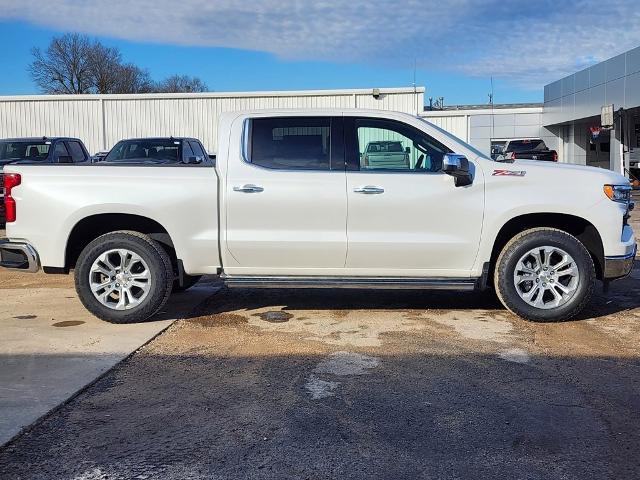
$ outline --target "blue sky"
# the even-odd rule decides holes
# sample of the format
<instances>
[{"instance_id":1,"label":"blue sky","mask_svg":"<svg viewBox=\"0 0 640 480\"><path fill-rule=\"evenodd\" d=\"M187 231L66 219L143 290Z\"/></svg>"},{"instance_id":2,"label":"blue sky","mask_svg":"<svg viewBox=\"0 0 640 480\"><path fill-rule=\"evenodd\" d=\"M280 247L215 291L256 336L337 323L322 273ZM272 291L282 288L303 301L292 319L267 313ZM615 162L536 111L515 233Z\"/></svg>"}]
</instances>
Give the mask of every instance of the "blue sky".
<instances>
[{"instance_id":1,"label":"blue sky","mask_svg":"<svg viewBox=\"0 0 640 480\"><path fill-rule=\"evenodd\" d=\"M494 98L497 103L541 101L543 84L640 44L640 13L631 0L609 0L606 15L602 14L603 3L587 0L581 2L472 0L353 0L349 1L257 0L250 2L227 0L183 0L178 4L168 0L29 0L0 0L0 42L4 66L11 65L0 78L0 95L39 93L26 72L32 46L46 47L52 36L69 31L85 32L122 51L124 60L148 69L155 80L175 73L199 76L214 91L272 90L411 86L414 75L414 60L417 64L416 82L427 89L426 98L444 96L446 103L487 103L491 75L494 79Z\"/></svg>"}]
</instances>

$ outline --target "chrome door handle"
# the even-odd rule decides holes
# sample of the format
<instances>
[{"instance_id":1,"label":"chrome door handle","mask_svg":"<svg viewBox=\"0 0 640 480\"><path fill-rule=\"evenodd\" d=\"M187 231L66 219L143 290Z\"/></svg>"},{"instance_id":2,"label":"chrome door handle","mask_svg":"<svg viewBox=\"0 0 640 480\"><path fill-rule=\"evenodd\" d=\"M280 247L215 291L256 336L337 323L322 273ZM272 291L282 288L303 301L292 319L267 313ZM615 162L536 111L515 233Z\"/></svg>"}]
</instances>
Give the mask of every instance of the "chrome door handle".
<instances>
[{"instance_id":1,"label":"chrome door handle","mask_svg":"<svg viewBox=\"0 0 640 480\"><path fill-rule=\"evenodd\" d=\"M358 187L354 189L355 194L356 193L369 194L380 194L384 193L384 189L379 187L373 186L365 186L361 187Z\"/></svg>"},{"instance_id":2,"label":"chrome door handle","mask_svg":"<svg viewBox=\"0 0 640 480\"><path fill-rule=\"evenodd\" d=\"M237 186L233 187L233 191L237 192L250 193L256 193L263 192L265 188L251 184L247 184L240 187Z\"/></svg>"}]
</instances>

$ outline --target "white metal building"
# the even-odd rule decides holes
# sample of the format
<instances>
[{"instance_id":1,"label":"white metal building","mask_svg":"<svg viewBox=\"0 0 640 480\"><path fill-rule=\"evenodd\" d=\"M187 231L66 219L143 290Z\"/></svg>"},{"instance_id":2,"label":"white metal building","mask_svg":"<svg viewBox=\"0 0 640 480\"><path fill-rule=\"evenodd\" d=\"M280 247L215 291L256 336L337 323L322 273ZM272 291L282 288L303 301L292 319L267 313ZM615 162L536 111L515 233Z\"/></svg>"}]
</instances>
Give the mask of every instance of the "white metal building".
<instances>
[{"instance_id":1,"label":"white metal building","mask_svg":"<svg viewBox=\"0 0 640 480\"><path fill-rule=\"evenodd\" d=\"M542 138L550 149L557 149L557 137L551 132L543 127L542 122L543 104L499 104L492 107L487 105L462 105L447 107L441 110L426 110L421 114L424 118L464 140L488 155L492 152L492 147L501 146L509 139Z\"/></svg>"},{"instance_id":2,"label":"white metal building","mask_svg":"<svg viewBox=\"0 0 640 480\"><path fill-rule=\"evenodd\" d=\"M360 108L394 110L416 115L423 110L425 88L392 88L386 89L322 90L316 91L169 94L111 95L62 95L12 96L0 97L0 138L35 136L69 136L82 138L91 154L109 149L122 138L157 136L188 136L199 138L210 152L216 152L217 128L217 118L221 112L250 109L285 108Z\"/></svg>"}]
</instances>

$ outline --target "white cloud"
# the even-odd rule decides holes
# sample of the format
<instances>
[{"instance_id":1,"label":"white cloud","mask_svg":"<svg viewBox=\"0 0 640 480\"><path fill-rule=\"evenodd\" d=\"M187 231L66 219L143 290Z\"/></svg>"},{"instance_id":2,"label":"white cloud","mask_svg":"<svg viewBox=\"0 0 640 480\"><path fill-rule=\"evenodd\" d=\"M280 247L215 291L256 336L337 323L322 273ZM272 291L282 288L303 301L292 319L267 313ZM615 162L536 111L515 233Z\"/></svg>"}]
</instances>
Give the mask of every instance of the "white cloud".
<instances>
[{"instance_id":1,"label":"white cloud","mask_svg":"<svg viewBox=\"0 0 640 480\"><path fill-rule=\"evenodd\" d=\"M497 0L350 0L262 0L244 1L222 0L66 0L0 0L0 19L19 19L62 31L71 30L131 40L186 45L229 47L269 52L285 59L298 59L351 61L407 68L417 57L420 67L429 70L442 70L486 77L490 75L524 86L535 88L595 61L604 59L640 44L640 13L635 1L627 0L564 2L546 0L509 2Z\"/></svg>"}]
</instances>

